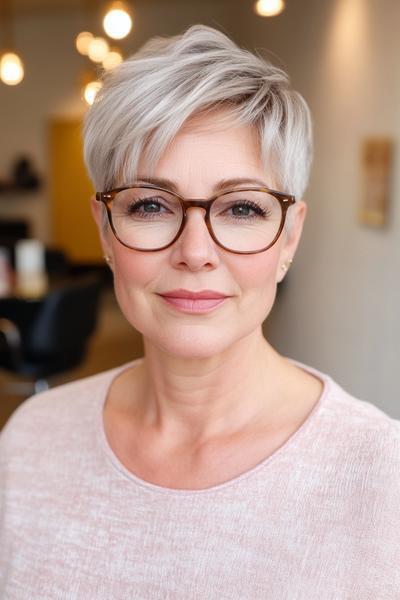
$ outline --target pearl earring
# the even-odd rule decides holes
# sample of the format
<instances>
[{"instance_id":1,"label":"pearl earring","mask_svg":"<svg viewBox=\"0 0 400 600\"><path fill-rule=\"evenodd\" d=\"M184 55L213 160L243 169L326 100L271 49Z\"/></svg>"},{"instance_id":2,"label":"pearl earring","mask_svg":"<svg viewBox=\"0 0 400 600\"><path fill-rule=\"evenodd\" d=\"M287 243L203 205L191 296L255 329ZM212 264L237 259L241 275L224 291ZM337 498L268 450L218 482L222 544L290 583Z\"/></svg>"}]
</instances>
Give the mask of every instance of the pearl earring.
<instances>
[{"instance_id":1,"label":"pearl earring","mask_svg":"<svg viewBox=\"0 0 400 600\"><path fill-rule=\"evenodd\" d=\"M288 259L288 261L287 262L282 264L281 267L281 269L285 272L287 271L290 266L293 262L293 259Z\"/></svg>"}]
</instances>

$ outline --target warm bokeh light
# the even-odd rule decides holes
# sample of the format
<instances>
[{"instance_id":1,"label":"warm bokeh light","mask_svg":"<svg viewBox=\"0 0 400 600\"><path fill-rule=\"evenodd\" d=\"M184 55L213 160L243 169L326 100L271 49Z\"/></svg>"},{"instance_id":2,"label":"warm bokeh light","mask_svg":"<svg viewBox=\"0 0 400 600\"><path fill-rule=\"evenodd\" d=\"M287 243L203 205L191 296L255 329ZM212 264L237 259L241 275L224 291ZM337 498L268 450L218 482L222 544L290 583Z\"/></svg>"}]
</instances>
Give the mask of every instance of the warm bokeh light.
<instances>
[{"instance_id":1,"label":"warm bokeh light","mask_svg":"<svg viewBox=\"0 0 400 600\"><path fill-rule=\"evenodd\" d=\"M128 35L132 27L132 19L125 4L122 2L114 2L103 19L103 26L106 33L110 38L117 39L122 39Z\"/></svg>"},{"instance_id":2,"label":"warm bokeh light","mask_svg":"<svg viewBox=\"0 0 400 600\"><path fill-rule=\"evenodd\" d=\"M81 31L78 35L75 42L76 48L80 54L84 55L88 55L89 46L92 41L94 37L92 33L85 31Z\"/></svg>"},{"instance_id":3,"label":"warm bokeh light","mask_svg":"<svg viewBox=\"0 0 400 600\"><path fill-rule=\"evenodd\" d=\"M119 50L113 49L107 54L107 55L103 61L102 60L102 64L105 70L110 70L114 68L120 64L123 60L122 54L121 54Z\"/></svg>"},{"instance_id":4,"label":"warm bokeh light","mask_svg":"<svg viewBox=\"0 0 400 600\"><path fill-rule=\"evenodd\" d=\"M88 105L92 105L98 92L101 88L102 86L101 82L97 81L90 81L85 87L83 93L84 98Z\"/></svg>"},{"instance_id":5,"label":"warm bokeh light","mask_svg":"<svg viewBox=\"0 0 400 600\"><path fill-rule=\"evenodd\" d=\"M100 37L94 37L90 43L88 49L88 55L90 59L94 62L98 63L103 61L109 51L109 44L104 38Z\"/></svg>"},{"instance_id":6,"label":"warm bokeh light","mask_svg":"<svg viewBox=\"0 0 400 600\"><path fill-rule=\"evenodd\" d=\"M10 85L17 85L23 80L24 76L24 71L23 64L21 60L17 54L11 52L3 54L0 60L0 78L5 84Z\"/></svg>"},{"instance_id":7,"label":"warm bokeh light","mask_svg":"<svg viewBox=\"0 0 400 600\"><path fill-rule=\"evenodd\" d=\"M274 16L280 14L284 10L285 6L284 0L258 0L255 5L255 10L258 15L263 16Z\"/></svg>"}]
</instances>

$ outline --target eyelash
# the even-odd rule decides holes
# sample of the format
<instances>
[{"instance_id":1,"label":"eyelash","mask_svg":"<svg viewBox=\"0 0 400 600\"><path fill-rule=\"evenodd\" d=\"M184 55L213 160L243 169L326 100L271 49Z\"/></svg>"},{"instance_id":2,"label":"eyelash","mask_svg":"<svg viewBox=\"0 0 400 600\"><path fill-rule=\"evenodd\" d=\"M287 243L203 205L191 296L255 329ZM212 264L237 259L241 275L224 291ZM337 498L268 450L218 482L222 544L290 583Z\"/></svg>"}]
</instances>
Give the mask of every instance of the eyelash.
<instances>
[{"instance_id":1,"label":"eyelash","mask_svg":"<svg viewBox=\"0 0 400 600\"><path fill-rule=\"evenodd\" d=\"M241 201L239 200L234 202L229 208L232 209L236 207L237 206L246 206L253 209L256 213L256 214L265 218L265 217L269 216L269 212L264 210L259 206L251 201L247 200L246 200ZM246 218L250 218L252 217L248 217ZM244 218L246 217L241 217Z\"/></svg>"},{"instance_id":2,"label":"eyelash","mask_svg":"<svg viewBox=\"0 0 400 600\"><path fill-rule=\"evenodd\" d=\"M140 198L135 201L130 203L127 207L127 214L131 214L137 210L135 209L153 204L157 204L164 207L165 208L163 204L160 201L160 200L148 198L140 199ZM149 216L153 213L147 213L148 217ZM154 213L156 215L160 213Z\"/></svg>"},{"instance_id":3,"label":"eyelash","mask_svg":"<svg viewBox=\"0 0 400 600\"><path fill-rule=\"evenodd\" d=\"M270 215L270 211L264 210L258 205L248 200L237 200L230 206L225 210L231 210L239 206L246 206L252 209L259 216L266 218ZM127 214L131 214L138 211L136 210L141 207L152 204L157 204L162 207L165 208L165 207L160 200L148 198L142 198L130 203L127 209ZM146 218L150 218L153 216L157 216L161 213L154 212L156 213L146 213ZM255 218L251 216L241 216L240 219L242 220Z\"/></svg>"}]
</instances>

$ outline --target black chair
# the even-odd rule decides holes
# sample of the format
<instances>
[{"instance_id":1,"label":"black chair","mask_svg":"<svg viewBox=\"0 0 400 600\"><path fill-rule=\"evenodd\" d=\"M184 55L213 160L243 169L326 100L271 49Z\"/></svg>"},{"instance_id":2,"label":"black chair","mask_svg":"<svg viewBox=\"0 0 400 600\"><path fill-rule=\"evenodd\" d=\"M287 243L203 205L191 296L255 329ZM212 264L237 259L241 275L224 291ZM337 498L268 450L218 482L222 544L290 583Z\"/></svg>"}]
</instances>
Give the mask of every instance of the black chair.
<instances>
[{"instance_id":1,"label":"black chair","mask_svg":"<svg viewBox=\"0 0 400 600\"><path fill-rule=\"evenodd\" d=\"M17 375L27 377L34 382L34 390L38 391L49 387L47 379L79 366L85 355L88 338L96 328L101 286L101 281L97 279L86 280L71 283L49 293L37 309L29 326L19 329L18 324L9 319L0 319L0 367Z\"/></svg>"},{"instance_id":2,"label":"black chair","mask_svg":"<svg viewBox=\"0 0 400 600\"><path fill-rule=\"evenodd\" d=\"M29 223L25 220L21 219L16 219L10 220L0 218L0 246L5 246L10 249L14 247L17 241L21 239L25 239L30 237L30 227Z\"/></svg>"}]
</instances>

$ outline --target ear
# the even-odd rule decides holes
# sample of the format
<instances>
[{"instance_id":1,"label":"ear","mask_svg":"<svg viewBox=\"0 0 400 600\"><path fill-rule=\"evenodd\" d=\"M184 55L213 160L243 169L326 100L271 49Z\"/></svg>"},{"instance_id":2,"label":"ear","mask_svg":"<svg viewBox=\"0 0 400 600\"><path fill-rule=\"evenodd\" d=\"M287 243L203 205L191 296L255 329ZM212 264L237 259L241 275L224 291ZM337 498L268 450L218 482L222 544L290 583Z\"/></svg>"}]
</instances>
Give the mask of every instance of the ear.
<instances>
[{"instance_id":1,"label":"ear","mask_svg":"<svg viewBox=\"0 0 400 600\"><path fill-rule=\"evenodd\" d=\"M101 230L102 216L102 210L101 202L97 201L95 195L93 194L90 199L90 202L91 212L95 222L96 222L98 228Z\"/></svg>"},{"instance_id":2,"label":"ear","mask_svg":"<svg viewBox=\"0 0 400 600\"><path fill-rule=\"evenodd\" d=\"M108 238L107 234L104 230L103 219L103 213L104 209L102 203L96 200L95 195L93 195L90 200L91 212L98 229L100 240L102 247L104 255L107 256L112 257L112 249L110 244L107 238Z\"/></svg>"},{"instance_id":3,"label":"ear","mask_svg":"<svg viewBox=\"0 0 400 600\"><path fill-rule=\"evenodd\" d=\"M307 211L307 206L304 201L298 201L292 208L292 213L290 217L290 224L288 229L284 233L284 240L282 245L279 266L279 270L277 274L277 281L280 282L284 278L290 263L293 259L300 240Z\"/></svg>"}]
</instances>

